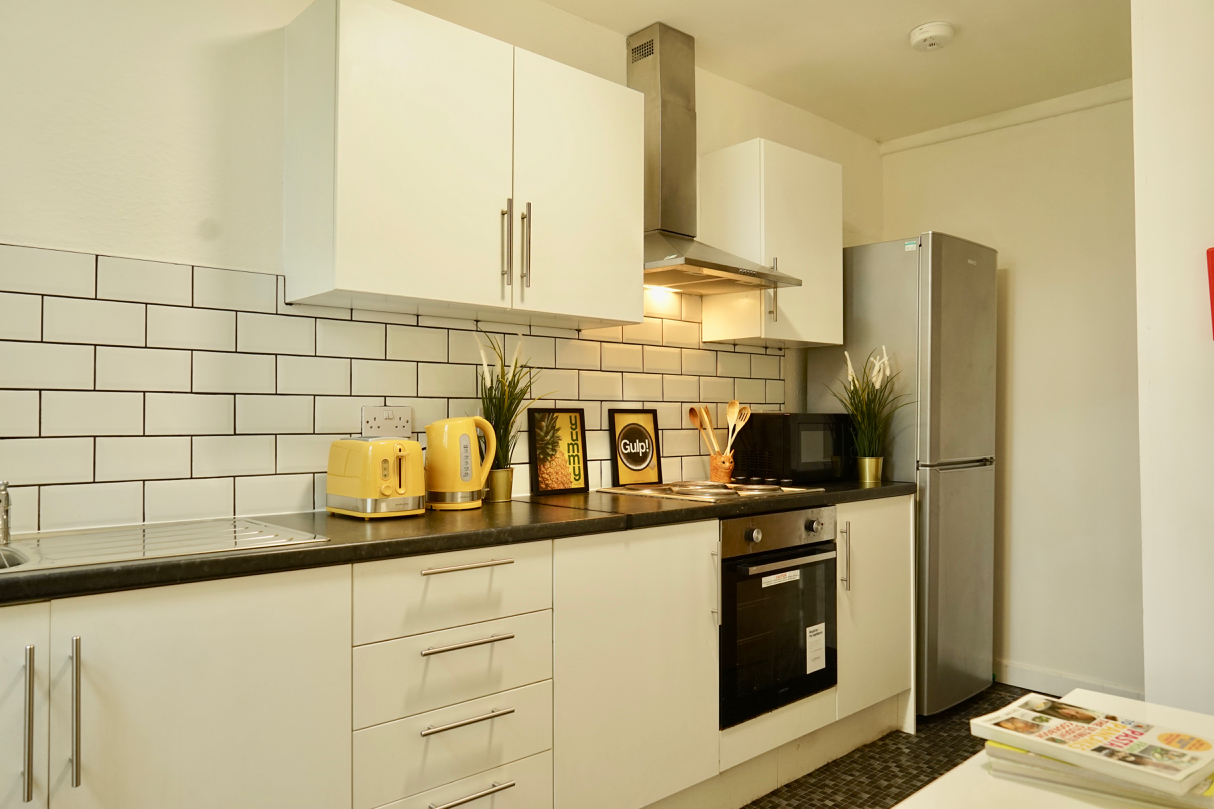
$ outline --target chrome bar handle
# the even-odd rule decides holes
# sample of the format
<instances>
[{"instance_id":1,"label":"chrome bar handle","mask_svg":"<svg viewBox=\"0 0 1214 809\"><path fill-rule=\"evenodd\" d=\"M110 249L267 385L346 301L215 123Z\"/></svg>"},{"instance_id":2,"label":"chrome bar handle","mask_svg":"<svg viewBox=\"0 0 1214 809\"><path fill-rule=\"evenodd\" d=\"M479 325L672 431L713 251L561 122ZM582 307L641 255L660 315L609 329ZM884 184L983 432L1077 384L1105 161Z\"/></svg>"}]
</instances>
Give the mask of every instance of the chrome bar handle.
<instances>
[{"instance_id":1,"label":"chrome bar handle","mask_svg":"<svg viewBox=\"0 0 1214 809\"><path fill-rule=\"evenodd\" d=\"M773 298L772 303L772 307L769 313L773 318L773 322L778 322L778 286L772 289ZM774 272L778 271L778 258L773 256L772 270Z\"/></svg>"},{"instance_id":2,"label":"chrome bar handle","mask_svg":"<svg viewBox=\"0 0 1214 809\"><path fill-rule=\"evenodd\" d=\"M440 805L432 803L428 804L428 809L453 809L484 797L492 795L510 788L516 785L516 781L509 781L500 784L496 782L492 783L491 787L479 792L457 800Z\"/></svg>"},{"instance_id":3,"label":"chrome bar handle","mask_svg":"<svg viewBox=\"0 0 1214 809\"><path fill-rule=\"evenodd\" d=\"M7 481L0 481L0 546L5 546L11 544L10 508L11 504L10 495L8 489L9 485Z\"/></svg>"},{"instance_id":4,"label":"chrome bar handle","mask_svg":"<svg viewBox=\"0 0 1214 809\"><path fill-rule=\"evenodd\" d=\"M507 208L501 210L501 214L505 221L506 255L505 265L503 270L503 274L506 278L506 286L512 286L513 264L513 202L512 198L507 198Z\"/></svg>"},{"instance_id":5,"label":"chrome bar handle","mask_svg":"<svg viewBox=\"0 0 1214 809\"><path fill-rule=\"evenodd\" d=\"M33 800L34 766L34 724L35 670L35 647L28 644L25 648L24 718L22 801L27 803Z\"/></svg>"},{"instance_id":6,"label":"chrome bar handle","mask_svg":"<svg viewBox=\"0 0 1214 809\"><path fill-rule=\"evenodd\" d=\"M841 580L844 586L844 591L849 591L852 589L851 572L851 542L850 521L845 521L845 526L843 530L844 540L844 574Z\"/></svg>"},{"instance_id":7,"label":"chrome bar handle","mask_svg":"<svg viewBox=\"0 0 1214 809\"><path fill-rule=\"evenodd\" d=\"M71 697L72 701L71 710L71 772L70 779L71 787L75 788L81 785L81 683L81 662L80 657L81 639L79 635L71 638Z\"/></svg>"},{"instance_id":8,"label":"chrome bar handle","mask_svg":"<svg viewBox=\"0 0 1214 809\"><path fill-rule=\"evenodd\" d=\"M499 635L492 635L488 637L440 647L431 647L421 651L420 656L426 657L447 652L475 647L499 642L515 638L515 633L506 633Z\"/></svg>"},{"instance_id":9,"label":"chrome bar handle","mask_svg":"<svg viewBox=\"0 0 1214 809\"><path fill-rule=\"evenodd\" d=\"M426 569L421 571L421 575L425 576L483 568L504 565L513 564L515 560L510 558L452 566L447 567Z\"/></svg>"},{"instance_id":10,"label":"chrome bar handle","mask_svg":"<svg viewBox=\"0 0 1214 809\"><path fill-rule=\"evenodd\" d=\"M832 551L803 557L799 557L763 565L745 568L747 576L803 566L804 565L824 562L836 558L836 552Z\"/></svg>"},{"instance_id":11,"label":"chrome bar handle","mask_svg":"<svg viewBox=\"0 0 1214 809\"><path fill-rule=\"evenodd\" d=\"M495 709L486 714L436 727L430 725L420 733L421 737L426 737L451 730L490 720L514 713L515 708L508 708L500 710Z\"/></svg>"},{"instance_id":12,"label":"chrome bar handle","mask_svg":"<svg viewBox=\"0 0 1214 809\"><path fill-rule=\"evenodd\" d=\"M524 242L523 275L526 287L530 289L531 283L531 257L532 225L533 221L532 214L532 206L531 202L526 202L526 212L522 216L524 230L523 235Z\"/></svg>"}]
</instances>

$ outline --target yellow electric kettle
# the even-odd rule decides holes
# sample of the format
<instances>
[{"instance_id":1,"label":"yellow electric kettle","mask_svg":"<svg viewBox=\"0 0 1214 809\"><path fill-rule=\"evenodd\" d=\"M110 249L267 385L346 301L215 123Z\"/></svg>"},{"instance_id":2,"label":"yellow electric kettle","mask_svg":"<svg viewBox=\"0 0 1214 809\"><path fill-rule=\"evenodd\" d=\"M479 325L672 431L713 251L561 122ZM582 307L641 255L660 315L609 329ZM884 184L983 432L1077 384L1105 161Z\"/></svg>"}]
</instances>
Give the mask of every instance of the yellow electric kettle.
<instances>
[{"instance_id":1,"label":"yellow electric kettle","mask_svg":"<svg viewBox=\"0 0 1214 809\"><path fill-rule=\"evenodd\" d=\"M449 418L437 421L426 427L427 442L425 468L427 506L436 510L454 510L480 508L482 492L489 474L497 445L497 440L491 424L481 416ZM477 427L485 434L486 448L484 458L480 457Z\"/></svg>"}]
</instances>

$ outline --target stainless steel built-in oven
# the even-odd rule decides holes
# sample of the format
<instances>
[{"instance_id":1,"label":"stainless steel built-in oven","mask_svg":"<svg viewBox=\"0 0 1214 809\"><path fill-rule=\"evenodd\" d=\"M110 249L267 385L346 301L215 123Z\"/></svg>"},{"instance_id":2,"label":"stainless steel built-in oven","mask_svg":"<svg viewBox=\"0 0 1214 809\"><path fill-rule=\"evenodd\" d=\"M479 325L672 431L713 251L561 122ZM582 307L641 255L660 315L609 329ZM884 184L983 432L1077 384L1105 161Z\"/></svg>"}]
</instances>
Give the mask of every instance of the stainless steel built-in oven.
<instances>
[{"instance_id":1,"label":"stainless steel built-in oven","mask_svg":"<svg viewBox=\"0 0 1214 809\"><path fill-rule=\"evenodd\" d=\"M834 506L721 520L720 728L727 728L837 685L835 510Z\"/></svg>"}]
</instances>

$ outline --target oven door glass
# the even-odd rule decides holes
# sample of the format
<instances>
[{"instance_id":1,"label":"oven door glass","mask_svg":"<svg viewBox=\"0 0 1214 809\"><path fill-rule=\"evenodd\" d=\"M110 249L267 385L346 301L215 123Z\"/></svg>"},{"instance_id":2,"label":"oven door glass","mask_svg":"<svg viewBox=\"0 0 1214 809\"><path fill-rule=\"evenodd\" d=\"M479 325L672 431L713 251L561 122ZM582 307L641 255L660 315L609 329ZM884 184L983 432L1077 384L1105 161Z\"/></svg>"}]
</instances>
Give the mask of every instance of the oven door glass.
<instances>
[{"instance_id":1,"label":"oven door glass","mask_svg":"<svg viewBox=\"0 0 1214 809\"><path fill-rule=\"evenodd\" d=\"M722 567L722 622L721 626L720 721L723 729L831 687L837 683L835 542L827 542L724 560Z\"/></svg>"}]
</instances>

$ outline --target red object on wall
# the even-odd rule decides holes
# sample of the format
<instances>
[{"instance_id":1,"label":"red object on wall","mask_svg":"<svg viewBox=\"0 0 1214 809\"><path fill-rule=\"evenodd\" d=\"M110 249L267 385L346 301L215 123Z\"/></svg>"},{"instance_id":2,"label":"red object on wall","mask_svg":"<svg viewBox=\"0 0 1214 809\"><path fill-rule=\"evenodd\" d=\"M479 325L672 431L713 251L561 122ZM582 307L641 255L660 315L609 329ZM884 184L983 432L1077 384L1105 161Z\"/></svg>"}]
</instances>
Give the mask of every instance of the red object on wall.
<instances>
[{"instance_id":1,"label":"red object on wall","mask_svg":"<svg viewBox=\"0 0 1214 809\"><path fill-rule=\"evenodd\" d=\"M1214 248L1207 249L1207 257L1209 284L1211 303L1212 329L1214 329Z\"/></svg>"}]
</instances>

